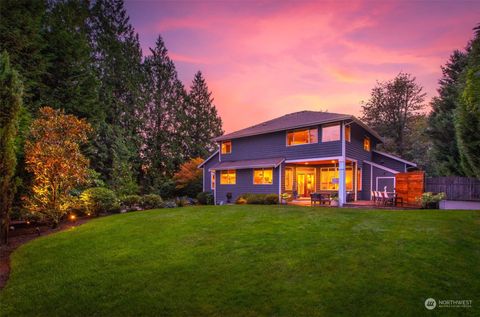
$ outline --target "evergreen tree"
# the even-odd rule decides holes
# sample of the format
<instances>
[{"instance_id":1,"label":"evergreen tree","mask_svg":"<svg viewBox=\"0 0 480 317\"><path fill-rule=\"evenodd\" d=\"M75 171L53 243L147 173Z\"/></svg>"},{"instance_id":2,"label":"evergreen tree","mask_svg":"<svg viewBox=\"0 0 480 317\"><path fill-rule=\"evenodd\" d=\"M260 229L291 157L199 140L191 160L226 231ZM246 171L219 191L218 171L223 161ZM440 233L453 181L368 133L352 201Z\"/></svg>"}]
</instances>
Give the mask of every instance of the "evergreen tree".
<instances>
[{"instance_id":1,"label":"evergreen tree","mask_svg":"<svg viewBox=\"0 0 480 317\"><path fill-rule=\"evenodd\" d=\"M141 123L139 119L143 111L142 85L144 78L142 70L142 54L138 37L130 23L122 0L99 0L93 5L90 22L91 36L91 44L93 48L93 58L98 77L101 83L99 91L100 102L106 114L105 123L111 127L97 127L97 134L94 141L95 148L89 149L98 160L92 162L93 167L103 175L105 179L111 184L113 180L113 174L123 176L123 172L114 170L121 167L124 172L124 166L135 175L131 176L136 179L140 168L140 152L141 140L139 136ZM101 143L106 140L110 140L115 143L117 139L122 141L130 152L126 155L119 153L110 153L118 148L111 148L106 144ZM117 158L115 166L112 157ZM106 133L113 133L107 136Z\"/></svg>"},{"instance_id":2,"label":"evergreen tree","mask_svg":"<svg viewBox=\"0 0 480 317\"><path fill-rule=\"evenodd\" d=\"M480 25L475 28L476 33L471 45L471 49L468 55L467 65L463 76L459 99L459 103L455 115L455 123L456 133L462 168L465 174L469 176L480 178Z\"/></svg>"},{"instance_id":3,"label":"evergreen tree","mask_svg":"<svg viewBox=\"0 0 480 317\"><path fill-rule=\"evenodd\" d=\"M69 114L82 118L87 118L90 122L101 120L105 115L99 106L98 93L99 82L96 77L91 62L91 50L88 37L87 22L89 14L89 9L85 1L79 0L63 0L50 3L46 19L47 28L45 32L46 46L46 51L49 57L49 64L44 80L45 88L41 96L43 104L56 108L62 108Z\"/></svg>"},{"instance_id":4,"label":"evergreen tree","mask_svg":"<svg viewBox=\"0 0 480 317\"><path fill-rule=\"evenodd\" d=\"M144 114L144 128L142 129L144 138L144 147L142 152L144 161L143 169L145 186L154 189L159 189L164 181L170 179L179 166L186 158L185 151L185 140L188 136L185 132L184 126L186 122L186 104L185 100L186 94L185 90L177 75L173 61L168 56L168 52L162 38L158 37L155 48L151 50L151 56L147 57L144 64L147 78L144 90L147 96L147 102Z\"/></svg>"},{"instance_id":5,"label":"evergreen tree","mask_svg":"<svg viewBox=\"0 0 480 317\"><path fill-rule=\"evenodd\" d=\"M209 90L205 80L199 70L193 80L188 97L188 112L189 122L188 127L190 144L189 151L189 157L204 157L215 150L216 145L212 140L213 138L223 134L222 123L221 119L218 115L217 110L213 102L212 94Z\"/></svg>"},{"instance_id":6,"label":"evergreen tree","mask_svg":"<svg viewBox=\"0 0 480 317\"><path fill-rule=\"evenodd\" d=\"M432 141L432 152L431 156L434 160L435 170L434 172L439 175L463 175L455 134L454 118L455 110L458 104L459 92L458 87L460 77L466 66L467 58L467 54L457 50L452 53L446 65L441 67L443 75L439 82L438 92L439 96L434 98L431 103L432 109L428 119L428 127L426 130Z\"/></svg>"},{"instance_id":7,"label":"evergreen tree","mask_svg":"<svg viewBox=\"0 0 480 317\"><path fill-rule=\"evenodd\" d=\"M22 103L23 86L19 78L19 74L11 68L8 53L4 52L0 54L0 244L7 243L8 239L9 220L9 216L15 192L15 183L14 178L16 162L15 147L15 141L18 128L18 124Z\"/></svg>"},{"instance_id":8,"label":"evergreen tree","mask_svg":"<svg viewBox=\"0 0 480 317\"><path fill-rule=\"evenodd\" d=\"M5 50L9 53L11 62L19 73L24 86L23 104L30 113L35 113L41 104L40 99L40 93L43 87L43 78L48 64L48 60L44 50L46 42L44 38L44 24L46 9L46 0L0 0L0 52Z\"/></svg>"},{"instance_id":9,"label":"evergreen tree","mask_svg":"<svg viewBox=\"0 0 480 317\"><path fill-rule=\"evenodd\" d=\"M386 151L411 159L408 155L410 145L408 141L408 136L410 132L410 127L409 123L411 119L417 116L424 107L425 94L422 87L416 82L416 78L407 73L401 73L392 80L385 82L380 82L372 90L370 100L362 106L363 120L381 134L385 139L384 147Z\"/></svg>"}]
</instances>

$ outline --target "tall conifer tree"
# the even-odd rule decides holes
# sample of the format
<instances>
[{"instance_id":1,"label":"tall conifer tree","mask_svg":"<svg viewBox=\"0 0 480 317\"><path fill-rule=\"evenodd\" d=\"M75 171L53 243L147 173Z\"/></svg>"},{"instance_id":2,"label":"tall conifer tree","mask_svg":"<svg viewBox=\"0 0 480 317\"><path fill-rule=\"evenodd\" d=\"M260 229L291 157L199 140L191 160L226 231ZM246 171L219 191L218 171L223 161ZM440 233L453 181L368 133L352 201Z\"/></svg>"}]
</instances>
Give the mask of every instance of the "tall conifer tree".
<instances>
[{"instance_id":1,"label":"tall conifer tree","mask_svg":"<svg viewBox=\"0 0 480 317\"><path fill-rule=\"evenodd\" d=\"M22 102L23 86L20 80L19 75L15 70L11 68L8 54L5 52L0 53L0 244L8 242L9 216L15 192L15 184L14 177L16 164L15 145L15 140L18 129L18 123Z\"/></svg>"}]
</instances>

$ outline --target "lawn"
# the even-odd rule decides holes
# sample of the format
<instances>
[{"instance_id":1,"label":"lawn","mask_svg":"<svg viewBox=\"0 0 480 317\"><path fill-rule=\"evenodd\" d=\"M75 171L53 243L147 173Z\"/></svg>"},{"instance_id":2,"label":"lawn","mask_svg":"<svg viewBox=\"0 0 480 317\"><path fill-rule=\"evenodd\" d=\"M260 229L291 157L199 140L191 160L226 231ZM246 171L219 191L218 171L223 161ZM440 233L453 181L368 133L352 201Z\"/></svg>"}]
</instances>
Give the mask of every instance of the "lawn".
<instances>
[{"instance_id":1,"label":"lawn","mask_svg":"<svg viewBox=\"0 0 480 317\"><path fill-rule=\"evenodd\" d=\"M480 315L480 211L407 211L312 208L277 206L210 206L136 212L97 219L70 230L37 239L21 247L13 254L11 279L0 295L0 316L201 316L206 315L229 316L331 316L344 315L367 316L416 316L432 314L424 308L425 298L474 300L471 308L437 308L432 312L443 315Z\"/></svg>"}]
</instances>

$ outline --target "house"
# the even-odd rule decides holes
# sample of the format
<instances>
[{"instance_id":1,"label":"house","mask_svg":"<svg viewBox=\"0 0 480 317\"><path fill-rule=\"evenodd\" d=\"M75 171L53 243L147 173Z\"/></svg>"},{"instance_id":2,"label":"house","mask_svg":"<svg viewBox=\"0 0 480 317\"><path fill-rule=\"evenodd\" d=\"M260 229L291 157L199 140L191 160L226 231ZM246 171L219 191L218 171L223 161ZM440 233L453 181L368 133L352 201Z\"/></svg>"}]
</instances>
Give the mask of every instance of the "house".
<instances>
[{"instance_id":1,"label":"house","mask_svg":"<svg viewBox=\"0 0 480 317\"><path fill-rule=\"evenodd\" d=\"M219 144L219 149L198 166L203 169L203 189L214 193L215 204L227 202L227 193L231 193L233 202L242 193L290 193L298 197L309 197L312 192L338 192L340 206L348 200L370 200L371 190L382 190L393 191L395 187L395 175L417 165L396 156L375 150L376 146L382 142L382 138L372 129L352 115L314 111L302 111L289 114L234 132L213 139Z\"/></svg>"}]
</instances>

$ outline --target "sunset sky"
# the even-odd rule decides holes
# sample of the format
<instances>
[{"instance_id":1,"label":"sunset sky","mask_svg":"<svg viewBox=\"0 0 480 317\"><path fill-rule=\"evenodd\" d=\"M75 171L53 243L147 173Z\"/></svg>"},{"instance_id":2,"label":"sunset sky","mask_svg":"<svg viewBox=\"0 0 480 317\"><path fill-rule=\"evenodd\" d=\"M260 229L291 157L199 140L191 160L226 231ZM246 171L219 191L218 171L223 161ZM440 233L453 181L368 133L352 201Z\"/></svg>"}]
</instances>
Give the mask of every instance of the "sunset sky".
<instances>
[{"instance_id":1,"label":"sunset sky","mask_svg":"<svg viewBox=\"0 0 480 317\"><path fill-rule=\"evenodd\" d=\"M289 1L138 1L126 0L126 6L133 25L139 34L144 54L148 55L159 33L164 38L171 57L175 62L180 78L188 88L195 72L202 70L224 123L224 129L228 132L288 113L301 110L322 110L359 115L361 101L368 99L370 91L377 81L391 79L401 71L412 73L425 88L428 100L436 94L437 82L441 75L441 68L454 49L463 49L472 35L472 29L480 20L480 1L391 1L327 2Z\"/></svg>"}]
</instances>

